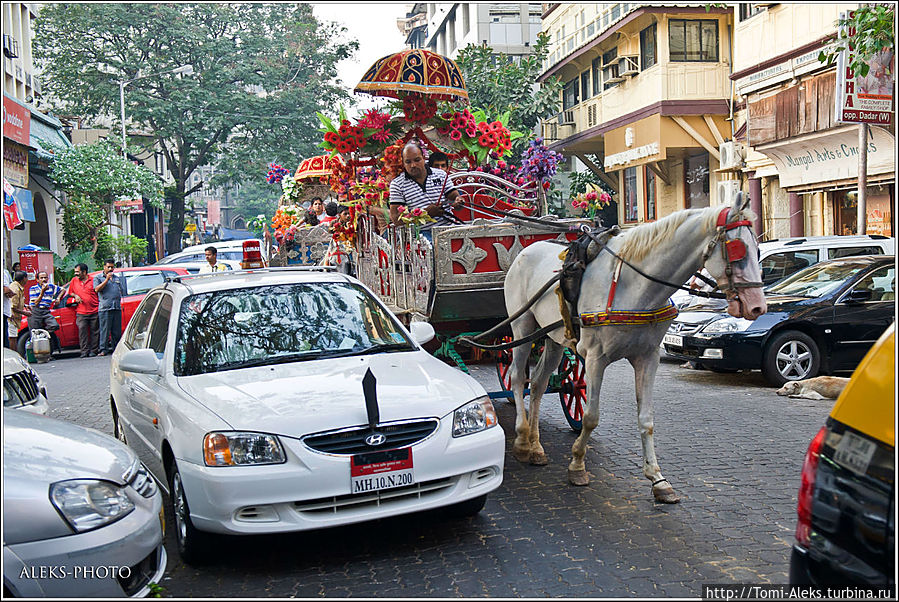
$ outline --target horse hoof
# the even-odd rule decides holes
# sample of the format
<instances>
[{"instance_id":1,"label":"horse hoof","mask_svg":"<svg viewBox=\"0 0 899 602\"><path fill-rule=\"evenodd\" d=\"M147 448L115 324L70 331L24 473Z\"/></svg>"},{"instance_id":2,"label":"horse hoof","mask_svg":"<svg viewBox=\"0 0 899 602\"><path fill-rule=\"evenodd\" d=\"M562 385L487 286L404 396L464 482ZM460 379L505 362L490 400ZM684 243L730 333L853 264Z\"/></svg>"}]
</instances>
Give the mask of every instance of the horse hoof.
<instances>
[{"instance_id":1,"label":"horse hoof","mask_svg":"<svg viewBox=\"0 0 899 602\"><path fill-rule=\"evenodd\" d=\"M671 486L661 488L653 488L653 494L656 501L661 503L672 504L679 503L680 499Z\"/></svg>"},{"instance_id":2,"label":"horse hoof","mask_svg":"<svg viewBox=\"0 0 899 602\"><path fill-rule=\"evenodd\" d=\"M548 459L545 453L541 452L532 452L529 457L529 464L537 466L544 466L548 464Z\"/></svg>"},{"instance_id":3,"label":"horse hoof","mask_svg":"<svg viewBox=\"0 0 899 602\"><path fill-rule=\"evenodd\" d=\"M517 449L513 448L512 453L514 458L520 462L524 463L530 461L530 451L526 449Z\"/></svg>"},{"instance_id":4,"label":"horse hoof","mask_svg":"<svg viewBox=\"0 0 899 602\"><path fill-rule=\"evenodd\" d=\"M589 484L589 475L585 469L576 471L568 470L568 477L570 484L577 486L585 486Z\"/></svg>"}]
</instances>

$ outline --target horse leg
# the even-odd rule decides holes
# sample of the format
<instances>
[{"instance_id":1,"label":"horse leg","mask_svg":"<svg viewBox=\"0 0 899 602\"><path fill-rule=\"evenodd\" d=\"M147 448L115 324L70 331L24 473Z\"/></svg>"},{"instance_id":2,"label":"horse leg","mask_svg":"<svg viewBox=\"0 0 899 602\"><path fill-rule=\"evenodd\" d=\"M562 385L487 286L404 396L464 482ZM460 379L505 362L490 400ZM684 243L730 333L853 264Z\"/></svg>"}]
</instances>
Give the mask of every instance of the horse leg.
<instances>
[{"instance_id":1,"label":"horse leg","mask_svg":"<svg viewBox=\"0 0 899 602\"><path fill-rule=\"evenodd\" d=\"M650 357L641 356L629 360L635 370L635 386L636 392L638 425L641 437L644 462L643 467L644 476L652 482L652 492L656 501L664 503L678 503L680 499L669 482L663 477L658 464L654 448L653 431L654 426L653 415L652 389L659 362L656 355L650 353Z\"/></svg>"},{"instance_id":2,"label":"horse leg","mask_svg":"<svg viewBox=\"0 0 899 602\"><path fill-rule=\"evenodd\" d=\"M588 353L585 358L585 371L587 407L582 419L582 430L572 446L572 458L568 468L568 477L571 485L582 486L589 484L589 476L586 470L584 459L587 447L587 443L592 432L598 424L600 393L604 371L610 362L604 357L595 357L595 354Z\"/></svg>"},{"instance_id":3,"label":"horse leg","mask_svg":"<svg viewBox=\"0 0 899 602\"><path fill-rule=\"evenodd\" d=\"M512 348L512 358L509 370L511 387L516 408L516 437L513 443L512 452L514 457L521 462L529 461L530 452L529 445L529 427L527 413L524 402L524 395L526 371L532 346L528 344ZM513 327L513 333L516 340L526 335L527 331L516 323Z\"/></svg>"},{"instance_id":4,"label":"horse leg","mask_svg":"<svg viewBox=\"0 0 899 602\"><path fill-rule=\"evenodd\" d=\"M560 364L563 347L548 337L545 341L544 350L532 376L530 385L529 424L530 433L529 446L529 462L533 465L546 465L548 461L540 441L539 428L539 414L541 399L545 392L551 375Z\"/></svg>"}]
</instances>

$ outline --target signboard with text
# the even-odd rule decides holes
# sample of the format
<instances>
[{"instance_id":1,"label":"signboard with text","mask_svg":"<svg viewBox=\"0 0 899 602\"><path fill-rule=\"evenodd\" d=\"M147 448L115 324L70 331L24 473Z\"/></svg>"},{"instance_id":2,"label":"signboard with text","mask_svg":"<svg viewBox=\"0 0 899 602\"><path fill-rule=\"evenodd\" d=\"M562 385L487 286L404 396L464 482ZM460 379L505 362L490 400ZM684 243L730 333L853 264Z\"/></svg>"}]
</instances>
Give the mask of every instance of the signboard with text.
<instances>
[{"instance_id":1,"label":"signboard with text","mask_svg":"<svg viewBox=\"0 0 899 602\"><path fill-rule=\"evenodd\" d=\"M2 127L3 137L7 138L25 146L29 146L30 142L30 110L19 104L11 98L4 96L3 101L3 123Z\"/></svg>"},{"instance_id":2,"label":"signboard with text","mask_svg":"<svg viewBox=\"0 0 899 602\"><path fill-rule=\"evenodd\" d=\"M868 62L869 70L866 76L862 77L851 69L850 64L853 58L853 50L851 46L838 55L837 62L835 105L835 121L846 123L868 123L886 126L892 124L893 106L893 69L894 57L892 49L887 49L873 56ZM846 18L847 14L842 12L841 19ZM848 35L854 35L854 31L849 30ZM847 16L852 17L854 13L850 11Z\"/></svg>"}]
</instances>

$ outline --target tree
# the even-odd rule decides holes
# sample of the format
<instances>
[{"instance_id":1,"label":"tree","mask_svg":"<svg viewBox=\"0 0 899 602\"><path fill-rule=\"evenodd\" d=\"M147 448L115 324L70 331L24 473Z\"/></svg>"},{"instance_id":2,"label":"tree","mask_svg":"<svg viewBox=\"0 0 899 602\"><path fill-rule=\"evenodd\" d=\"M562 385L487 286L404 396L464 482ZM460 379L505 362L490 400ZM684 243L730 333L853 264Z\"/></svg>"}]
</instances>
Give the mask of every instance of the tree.
<instances>
[{"instance_id":1,"label":"tree","mask_svg":"<svg viewBox=\"0 0 899 602\"><path fill-rule=\"evenodd\" d=\"M34 51L37 64L43 69L45 86L66 113L87 116L112 116L119 121L119 80L142 78L127 84L125 97L127 117L150 132L165 156L174 183L165 193L171 208L167 241L168 252L178 251L184 223L184 198L201 186L187 187L190 176L200 166L216 163L222 181L238 182L261 177L267 163L274 160L289 165L315 152L318 136L316 111L326 110L347 96L334 80L335 65L354 51L359 44L338 41L344 30L334 24L322 25L313 17L311 5L294 3L227 3L161 4L66 3L45 5L35 25ZM179 77L167 72L189 63L195 74Z\"/></svg>"},{"instance_id":2,"label":"tree","mask_svg":"<svg viewBox=\"0 0 899 602\"><path fill-rule=\"evenodd\" d=\"M108 226L121 227L110 220L115 201L121 198L147 198L151 204L157 207L162 207L162 181L152 172L145 167L124 159L108 142L102 141L93 144L84 144L57 150L49 176L58 188L66 192L68 200L63 212L63 238L69 250L88 249L95 257L99 248L104 254L112 250L109 235L105 232ZM100 256L97 260L103 260L107 256Z\"/></svg>"},{"instance_id":3,"label":"tree","mask_svg":"<svg viewBox=\"0 0 899 602\"><path fill-rule=\"evenodd\" d=\"M455 60L465 79L471 106L483 109L490 116L495 118L508 110L512 112L508 125L509 129L530 133L541 119L558 113L562 83L556 78L548 78L537 91L533 89L542 70L544 61L548 55L549 37L541 32L531 54L518 60L502 53L496 53L488 46L470 45L460 50ZM509 155L518 157L529 139L525 137L513 145L513 152Z\"/></svg>"},{"instance_id":4,"label":"tree","mask_svg":"<svg viewBox=\"0 0 899 602\"><path fill-rule=\"evenodd\" d=\"M862 77L868 76L870 59L882 51L894 48L894 8L892 4L874 4L860 6L847 16L838 20L837 25L839 33L833 42L824 50L819 53L819 61L832 65L840 53L850 49L850 59L847 65L848 69Z\"/></svg>"},{"instance_id":5,"label":"tree","mask_svg":"<svg viewBox=\"0 0 899 602\"><path fill-rule=\"evenodd\" d=\"M242 216L247 221L261 214L265 215L268 224L277 210L281 189L280 184L259 184L253 181L242 184L236 196L229 201L234 207L234 213Z\"/></svg>"}]
</instances>

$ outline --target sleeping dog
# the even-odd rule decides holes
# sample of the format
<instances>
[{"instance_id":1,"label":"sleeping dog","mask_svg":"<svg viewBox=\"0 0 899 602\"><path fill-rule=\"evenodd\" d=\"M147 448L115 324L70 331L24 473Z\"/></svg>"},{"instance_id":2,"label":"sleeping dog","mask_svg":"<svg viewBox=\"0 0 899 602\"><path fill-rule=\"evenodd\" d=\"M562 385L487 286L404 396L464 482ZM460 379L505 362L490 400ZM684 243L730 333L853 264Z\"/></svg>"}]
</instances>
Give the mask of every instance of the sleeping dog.
<instances>
[{"instance_id":1,"label":"sleeping dog","mask_svg":"<svg viewBox=\"0 0 899 602\"><path fill-rule=\"evenodd\" d=\"M813 378L797 381L790 381L784 384L783 387L775 392L779 395L794 398L800 398L820 400L821 399L836 399L840 394L848 382L848 378L828 376L821 376Z\"/></svg>"}]
</instances>

